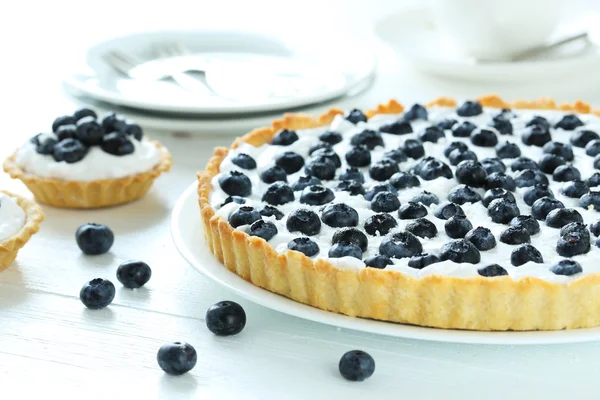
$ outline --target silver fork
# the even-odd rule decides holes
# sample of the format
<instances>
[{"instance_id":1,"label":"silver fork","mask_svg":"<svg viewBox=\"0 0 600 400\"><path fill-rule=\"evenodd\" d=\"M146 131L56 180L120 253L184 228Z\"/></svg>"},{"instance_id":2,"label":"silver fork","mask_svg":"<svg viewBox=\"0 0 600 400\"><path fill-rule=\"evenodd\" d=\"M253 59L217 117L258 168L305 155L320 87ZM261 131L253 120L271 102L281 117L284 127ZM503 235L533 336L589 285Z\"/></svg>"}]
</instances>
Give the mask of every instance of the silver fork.
<instances>
[{"instance_id":1,"label":"silver fork","mask_svg":"<svg viewBox=\"0 0 600 400\"><path fill-rule=\"evenodd\" d=\"M180 43L176 42L165 42L153 45L154 54L158 57L164 59L176 58L190 54L189 50ZM192 70L188 70L178 73L172 74L172 78L181 85L185 84L189 84L189 79L192 79L196 81L200 81L208 92L213 95L218 95L208 82L206 76L206 71L199 69L194 69ZM192 72L194 76L190 76Z\"/></svg>"},{"instance_id":2,"label":"silver fork","mask_svg":"<svg viewBox=\"0 0 600 400\"><path fill-rule=\"evenodd\" d=\"M127 77L133 78L131 74L132 69L143 63L143 61L134 56L119 51L113 50L102 55L102 59L111 67L116 71ZM172 81L184 89L196 93L200 91L214 93L212 90L208 90L207 86L200 81L191 76L184 71L166 74L161 77L157 78L157 80L163 80L167 79Z\"/></svg>"}]
</instances>

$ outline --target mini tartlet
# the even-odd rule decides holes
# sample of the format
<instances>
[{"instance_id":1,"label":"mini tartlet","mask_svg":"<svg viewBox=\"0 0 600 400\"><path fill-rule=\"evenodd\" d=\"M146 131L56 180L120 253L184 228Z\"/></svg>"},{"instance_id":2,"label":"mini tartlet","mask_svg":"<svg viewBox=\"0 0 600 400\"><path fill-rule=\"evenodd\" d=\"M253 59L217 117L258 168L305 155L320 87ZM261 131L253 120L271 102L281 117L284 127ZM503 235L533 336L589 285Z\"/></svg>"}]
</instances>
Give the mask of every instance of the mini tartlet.
<instances>
[{"instance_id":1,"label":"mini tartlet","mask_svg":"<svg viewBox=\"0 0 600 400\"><path fill-rule=\"evenodd\" d=\"M600 171L600 136L588 130L600 127L599 113L583 102L558 106L552 99L507 102L494 95L457 105L454 99L442 98L422 106L416 105L407 110L394 100L365 112L334 109L318 117L289 113L269 127L257 129L236 140L230 148L218 147L204 170L198 173L198 195L205 238L211 251L225 267L255 285L314 307L351 316L440 328L491 331L569 329L600 326L600 266L597 262L600 249ZM416 226L420 231L410 230L402 219L393 218L406 237L397 238L393 227L386 234L370 233L365 223L375 210L360 198L355 202L359 220L347 225L325 216L332 194L321 189L315 193L295 192L294 185L304 183L295 173L321 178L338 202L350 203L352 187L330 186L336 180L325 176L326 169L336 167L330 146L317 143L326 136L335 144L377 148L382 135L368 130L394 134L385 138L385 148L372 152L378 156L402 158L387 143L400 144L411 164L399 171L421 178L414 188L437 191L441 201L461 188L460 204L474 224L491 228L497 240L497 248L444 234L445 217L435 215L440 207L426 203L426 218L438 225L438 234L432 238L425 229L432 224ZM465 160L473 160L470 148L480 157L500 157L511 163L510 170L501 161L484 165L487 173L503 180L489 180L488 184L518 184L517 188L504 189L503 197L492 200L488 208L481 199L470 201L461 181L453 182L456 165L440 145L454 146L453 140L465 144L455 147ZM536 184L525 182L544 178L552 183L556 197L564 201L567 212L538 217L522 194ZM504 230L510 231L508 218L495 222L499 204L506 206L518 203L521 216L540 221L541 230L530 234L532 243L540 248L542 254L525 240L517 243L507 239ZM559 172L535 171L517 156L500 155L513 147L497 146L506 140L541 157L539 169L552 167L545 155L566 154ZM289 217L300 207L312 209L328 228L323 234L311 232L308 225L299 232L288 225ZM348 256L337 258L334 239L339 232L331 227L354 227L370 240L362 249L361 236L344 239ZM588 157L581 177L565 177L578 171L566 161L571 142L577 157ZM318 150L322 161L297 169L293 155L281 153L289 149L307 157ZM406 138L418 137L426 147L441 154L412 154ZM477 115L481 116L470 134L454 128ZM391 184L391 180L375 177L381 170L368 170L362 165L365 178ZM248 170L245 183L268 189L252 191L231 182L243 183L241 170ZM297 198L300 194L325 197L317 206ZM384 129L359 125L373 118L390 124ZM315 254L306 244L292 241L306 235L318 246ZM391 264L354 258L354 253L371 259L383 254ZM413 202L408 191L397 189L404 205ZM268 151L270 145L287 146L296 142L309 147L298 146ZM437 109L445 119L428 119L426 115ZM515 134L504 129L516 114ZM289 176L289 186L281 183L278 174ZM284 159L288 162L275 164L286 172L267 167ZM435 240L461 244L448 248ZM406 130L413 121L422 129ZM338 127L345 139L334 138ZM313 224L311 218L299 219L303 224ZM236 179L220 180L227 172ZM460 180L472 180L478 176L465 175ZM394 182L410 188L405 180ZM383 218L376 229L385 228ZM494 171L502 166L507 174ZM507 217L514 209L505 207ZM549 117L536 120L538 113ZM337 214L346 221L349 214ZM434 263L425 256L437 256ZM474 185L477 190L492 190ZM576 221L583 215L585 224ZM476 253L478 260L468 259ZM234 210L241 211L232 219ZM407 256L399 252L411 250Z\"/></svg>"},{"instance_id":2,"label":"mini tartlet","mask_svg":"<svg viewBox=\"0 0 600 400\"><path fill-rule=\"evenodd\" d=\"M28 242L32 235L38 232L42 221L44 220L44 214L41 207L33 201L18 195L5 191L1 191L5 196L0 197L0 199L5 198L9 199L21 209L24 213L23 217L22 226L9 236L0 241L0 271L7 268L15 259L19 250Z\"/></svg>"},{"instance_id":3,"label":"mini tartlet","mask_svg":"<svg viewBox=\"0 0 600 400\"><path fill-rule=\"evenodd\" d=\"M144 136L141 128L137 124L126 121L115 114L109 114L100 120L94 111L87 109L81 109L70 115L58 117L52 125L52 133L42 133L34 136L4 161L3 168L12 178L21 180L41 203L64 208L97 208L117 205L133 201L142 197L148 192L154 181L160 174L169 170L172 163L172 157L166 148L157 141L150 140Z\"/></svg>"}]
</instances>

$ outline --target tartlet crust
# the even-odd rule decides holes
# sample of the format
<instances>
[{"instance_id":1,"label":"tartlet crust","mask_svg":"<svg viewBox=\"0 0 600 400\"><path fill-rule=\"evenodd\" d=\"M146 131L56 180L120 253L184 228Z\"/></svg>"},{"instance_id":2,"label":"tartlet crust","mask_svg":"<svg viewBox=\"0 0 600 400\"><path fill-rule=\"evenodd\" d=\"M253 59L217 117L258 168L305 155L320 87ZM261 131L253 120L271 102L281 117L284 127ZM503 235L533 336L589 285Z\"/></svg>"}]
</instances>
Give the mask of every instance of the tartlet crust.
<instances>
[{"instance_id":1,"label":"tartlet crust","mask_svg":"<svg viewBox=\"0 0 600 400\"><path fill-rule=\"evenodd\" d=\"M16 202L24 211L26 215L24 226L14 235L0 243L0 271L8 267L15 259L20 249L28 242L32 235L38 232L41 224L45 217L42 208L35 202L26 198L7 191L1 191L5 194L13 198Z\"/></svg>"},{"instance_id":2,"label":"tartlet crust","mask_svg":"<svg viewBox=\"0 0 600 400\"><path fill-rule=\"evenodd\" d=\"M216 215L209 201L213 177L219 173L219 166L229 151L226 147L217 147L205 170L198 173L198 198L205 235L210 250L228 269L255 285L295 300L321 309L352 316L439 328L489 331L524 330L555 330L600 326L600 274L590 274L564 284L551 282L531 277L515 280L507 276L490 278L482 277L453 277L438 275L414 278L397 271L371 268L353 269L341 269L322 259L313 260L300 252L288 250L280 255L264 240L233 229L225 219ZM267 143L278 130L311 128L329 124L342 110L333 109L317 118L302 114L286 114L271 126L257 129L234 141L232 149L244 142L257 146ZM538 100L506 102L496 95L488 95L477 99L483 106L496 108L559 109L583 114L592 112L588 104L578 101L572 104L557 105L552 99L544 98ZM403 106L394 99L366 112L367 116L402 112ZM456 100L449 98L439 98L426 105L455 106Z\"/></svg>"},{"instance_id":3,"label":"tartlet crust","mask_svg":"<svg viewBox=\"0 0 600 400\"><path fill-rule=\"evenodd\" d=\"M38 202L61 208L77 208L82 209L107 207L127 203L143 197L149 190L155 180L160 174L169 170L172 164L172 156L165 147L157 141L149 140L159 149L160 160L151 170L138 174L116 179L110 179L86 181L74 181L39 177L22 169L16 162L17 150L3 162L3 169L14 179L20 179L34 195Z\"/></svg>"}]
</instances>

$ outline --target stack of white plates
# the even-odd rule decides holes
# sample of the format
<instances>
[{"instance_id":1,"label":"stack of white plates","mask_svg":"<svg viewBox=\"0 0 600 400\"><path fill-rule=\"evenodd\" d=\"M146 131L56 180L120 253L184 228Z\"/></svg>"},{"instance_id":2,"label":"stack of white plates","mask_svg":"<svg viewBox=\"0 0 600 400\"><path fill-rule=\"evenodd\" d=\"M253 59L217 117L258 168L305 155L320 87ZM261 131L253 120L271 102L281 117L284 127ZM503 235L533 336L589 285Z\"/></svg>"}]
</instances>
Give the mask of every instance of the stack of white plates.
<instances>
[{"instance_id":1,"label":"stack of white plates","mask_svg":"<svg viewBox=\"0 0 600 400\"><path fill-rule=\"evenodd\" d=\"M310 112L326 108L329 103L357 94L370 86L375 71L375 56L367 46L336 40L334 47L331 40L296 40L275 38L252 32L213 30L187 30L150 32L118 37L98 44L89 49L86 58L87 70L75 72L64 79L64 88L73 100L82 105L92 106L100 111L116 111L150 129L195 133L240 133L245 129L267 124L284 111L299 110ZM126 75L109 65L105 56L112 51L136 60L135 65ZM167 58L159 57L165 46L176 47L183 52ZM192 85L181 86L171 78L175 74L185 73Z\"/></svg>"}]
</instances>

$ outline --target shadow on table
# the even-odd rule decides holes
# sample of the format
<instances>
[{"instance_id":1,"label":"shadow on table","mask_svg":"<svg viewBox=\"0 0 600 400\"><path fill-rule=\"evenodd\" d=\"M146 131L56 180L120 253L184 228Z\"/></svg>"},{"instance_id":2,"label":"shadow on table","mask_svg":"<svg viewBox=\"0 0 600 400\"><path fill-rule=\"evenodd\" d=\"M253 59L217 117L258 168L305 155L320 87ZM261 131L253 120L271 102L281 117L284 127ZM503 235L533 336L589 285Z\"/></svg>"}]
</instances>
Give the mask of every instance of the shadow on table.
<instances>
[{"instance_id":1,"label":"shadow on table","mask_svg":"<svg viewBox=\"0 0 600 400\"><path fill-rule=\"evenodd\" d=\"M6 269L0 272L0 310L15 307L27 301L29 292L26 290L22 272L21 272L17 260Z\"/></svg>"},{"instance_id":2,"label":"shadow on table","mask_svg":"<svg viewBox=\"0 0 600 400\"><path fill-rule=\"evenodd\" d=\"M107 225L116 232L126 233L144 230L160 224L170 217L171 210L165 198L155 191L151 191L144 198L127 204L111 207L96 209L64 209L48 206L44 206L46 221L42 227L44 232L51 232L71 236L79 225L90 222L102 223Z\"/></svg>"},{"instance_id":3,"label":"shadow on table","mask_svg":"<svg viewBox=\"0 0 600 400\"><path fill-rule=\"evenodd\" d=\"M135 289L131 289L123 287L120 287L117 292L120 301L132 302L135 306L139 307L142 305L146 305L150 299L151 295L151 291L144 287L139 288Z\"/></svg>"},{"instance_id":4,"label":"shadow on table","mask_svg":"<svg viewBox=\"0 0 600 400\"><path fill-rule=\"evenodd\" d=\"M116 313L109 307L101 309L89 309L82 306L81 315L82 319L89 323L96 324L104 324L108 322L116 322Z\"/></svg>"},{"instance_id":5,"label":"shadow on table","mask_svg":"<svg viewBox=\"0 0 600 400\"><path fill-rule=\"evenodd\" d=\"M159 387L160 391L166 394L181 393L190 392L196 389L198 385L198 381L194 376L189 373L183 375L177 376L172 376L165 373L159 381Z\"/></svg>"},{"instance_id":6,"label":"shadow on table","mask_svg":"<svg viewBox=\"0 0 600 400\"><path fill-rule=\"evenodd\" d=\"M90 256L83 253L80 253L78 257L78 264L85 267L110 267L115 266L116 260L115 262L116 256L110 251L106 254Z\"/></svg>"}]
</instances>

